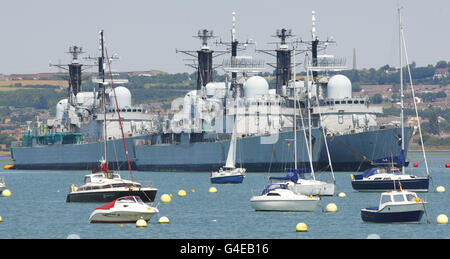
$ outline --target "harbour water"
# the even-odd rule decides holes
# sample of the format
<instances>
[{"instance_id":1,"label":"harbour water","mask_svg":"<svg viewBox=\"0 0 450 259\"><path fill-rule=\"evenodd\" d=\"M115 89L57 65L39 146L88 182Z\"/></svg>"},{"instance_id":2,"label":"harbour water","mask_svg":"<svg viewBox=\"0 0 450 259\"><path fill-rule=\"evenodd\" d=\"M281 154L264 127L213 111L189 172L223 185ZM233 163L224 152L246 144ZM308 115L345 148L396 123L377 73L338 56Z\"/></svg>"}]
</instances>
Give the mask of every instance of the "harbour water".
<instances>
[{"instance_id":1,"label":"harbour water","mask_svg":"<svg viewBox=\"0 0 450 259\"><path fill-rule=\"evenodd\" d=\"M450 226L436 223L436 217L440 214L450 215L450 168L445 168L445 163L450 162L450 152L427 153L432 179L429 193L419 193L428 203L426 213L419 224L384 224L366 223L361 220L360 208L379 205L379 193L360 193L352 190L350 179L350 172L336 172L337 192L345 192L347 197L322 197L323 209L330 202L337 204L338 211L334 213L323 212L320 206L313 212L255 212L250 205L252 190L261 190L267 182L268 173L248 173L242 184L235 185L212 185L209 181L209 172L133 172L134 179L145 185L151 181L158 190L156 202L163 193L173 194L172 202L158 205L160 213L151 219L146 228L136 228L134 224L90 224L88 219L93 210L104 204L86 203L66 203L65 199L71 183L80 184L88 171L37 171L3 170L3 166L10 161L1 161L0 176L4 176L8 190L13 194L9 197L0 197L0 215L2 219L0 226L1 238L14 239L30 238L63 239L70 237L101 239L119 238L128 239L302 239L306 238L323 239L363 239L374 235L381 238L420 239L450 238ZM406 169L417 175L424 175L425 167L421 153L409 153L408 161L419 163L419 167ZM295 225L302 221L308 225L308 232L295 232ZM170 219L170 224L157 224L158 218L165 215ZM435 188L441 185L446 188L448 192L440 193L435 192ZM187 192L186 197L178 197L177 193L181 188ZM209 193L208 189L212 186L217 188L217 193ZM129 178L128 171L121 171L122 178ZM273 177L282 173L271 173ZM427 217L431 223L427 225Z\"/></svg>"}]
</instances>

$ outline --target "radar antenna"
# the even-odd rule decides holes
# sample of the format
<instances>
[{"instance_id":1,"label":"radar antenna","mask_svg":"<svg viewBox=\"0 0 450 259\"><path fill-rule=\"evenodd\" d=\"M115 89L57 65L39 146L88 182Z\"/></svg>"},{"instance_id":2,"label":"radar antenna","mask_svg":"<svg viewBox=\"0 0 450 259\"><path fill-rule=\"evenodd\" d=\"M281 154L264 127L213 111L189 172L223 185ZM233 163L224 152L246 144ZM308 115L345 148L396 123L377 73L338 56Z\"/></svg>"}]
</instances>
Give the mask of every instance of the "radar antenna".
<instances>
[{"instance_id":1,"label":"radar antenna","mask_svg":"<svg viewBox=\"0 0 450 259\"><path fill-rule=\"evenodd\" d=\"M180 50L176 49L176 53L180 52L189 56L193 57L193 59L187 59L192 61L192 64L185 64L197 70L197 89L203 93L205 92L204 88L206 84L212 81L212 72L214 68L213 63L213 58L214 58L227 52L220 51L214 51L209 47L208 42L211 38L216 38L212 30L204 29L200 29L197 34L198 35L192 36L201 40L202 44L201 49L196 51L190 51Z\"/></svg>"}]
</instances>

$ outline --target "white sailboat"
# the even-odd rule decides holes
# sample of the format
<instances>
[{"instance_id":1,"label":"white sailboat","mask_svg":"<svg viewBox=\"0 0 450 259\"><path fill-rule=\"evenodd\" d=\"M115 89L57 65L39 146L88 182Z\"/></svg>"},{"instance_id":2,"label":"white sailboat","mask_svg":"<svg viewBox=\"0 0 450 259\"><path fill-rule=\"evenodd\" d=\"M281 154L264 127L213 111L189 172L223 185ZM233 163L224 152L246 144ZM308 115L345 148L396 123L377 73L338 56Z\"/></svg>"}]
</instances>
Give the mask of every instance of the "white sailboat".
<instances>
[{"instance_id":1,"label":"white sailboat","mask_svg":"<svg viewBox=\"0 0 450 259\"><path fill-rule=\"evenodd\" d=\"M305 126L303 122L303 117L301 111L300 113L302 126L304 131L305 140L310 166L311 179L306 179L304 176L304 169L302 174L297 167L297 151L296 116L297 89L295 87L295 47L294 50L294 77L293 81L294 89L294 154L294 169L290 174L288 173L287 177L296 184L288 186L290 189L299 194L309 195L332 196L335 192L335 181L328 183L330 182L321 181L316 179L312 162L312 143L311 134L310 98L309 73L310 69L308 55L306 52L306 69L307 75L305 81L307 91L308 117L308 131L309 129L308 139L306 139L306 133ZM334 174L332 168L330 156L329 156L327 143L325 141L332 176L334 180ZM326 138L325 134L323 130L324 138L325 140Z\"/></svg>"},{"instance_id":2,"label":"white sailboat","mask_svg":"<svg viewBox=\"0 0 450 259\"><path fill-rule=\"evenodd\" d=\"M235 167L236 161L236 148L237 142L236 121L234 125L228 153L226 162L224 167L222 167L217 171L212 171L210 179L212 183L216 183L220 184L227 183L242 183L246 173L246 169L241 167Z\"/></svg>"}]
</instances>

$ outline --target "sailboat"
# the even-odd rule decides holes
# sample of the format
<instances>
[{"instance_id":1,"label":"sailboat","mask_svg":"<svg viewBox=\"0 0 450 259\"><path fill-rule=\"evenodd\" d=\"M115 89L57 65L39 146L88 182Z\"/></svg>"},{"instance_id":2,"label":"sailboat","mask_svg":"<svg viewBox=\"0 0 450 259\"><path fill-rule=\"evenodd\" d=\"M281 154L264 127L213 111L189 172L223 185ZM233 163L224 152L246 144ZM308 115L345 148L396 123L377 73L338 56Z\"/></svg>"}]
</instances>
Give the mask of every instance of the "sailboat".
<instances>
[{"instance_id":1,"label":"sailboat","mask_svg":"<svg viewBox=\"0 0 450 259\"><path fill-rule=\"evenodd\" d=\"M236 152L237 137L236 128L234 125L231 139L227 158L225 166L220 168L218 171L212 171L210 178L211 183L221 184L230 183L242 183L246 173L246 169L241 167L235 168Z\"/></svg>"},{"instance_id":2,"label":"sailboat","mask_svg":"<svg viewBox=\"0 0 450 259\"><path fill-rule=\"evenodd\" d=\"M121 178L119 173L108 170L107 151L107 138L106 115L106 94L105 89L107 84L111 83L114 94L116 105L118 107L118 104L115 92L112 78L111 69L109 69L111 77L110 82L106 82L104 70L105 50L106 54L109 67L110 66L107 51L104 45L103 34L103 29L100 32L100 43L101 55L98 59L100 80L99 87L102 91L102 101L104 117L104 158L100 162L100 166L92 170L90 174L85 175L83 184L78 187L73 184L70 185L70 191L66 198L66 202L110 202L124 196L138 196L145 202L153 202L156 195L157 189L153 187L144 187L139 183L132 180L132 175L131 168L125 141L124 142L124 146L130 172L131 180L126 180ZM122 136L124 139L121 119L119 110L117 107L116 111L117 111L122 132Z\"/></svg>"},{"instance_id":3,"label":"sailboat","mask_svg":"<svg viewBox=\"0 0 450 259\"><path fill-rule=\"evenodd\" d=\"M406 47L404 39L400 8L398 9L399 19L399 34L400 68L400 89L401 103L400 101L401 111L400 115L402 132L401 143L401 154L395 165L401 168L401 174L395 174L396 170L392 170L388 166L390 165L382 165L368 169L361 174L357 175L351 175L352 179L352 188L358 191L382 191L396 189L400 189L400 185L406 190L422 192L427 192L429 188L429 182L430 178L422 134L419 119L418 122L418 126L421 143L422 151L424 158L426 169L426 176L418 176L405 173L405 145L404 136L405 132L404 128L403 85L403 51L404 49L408 70L410 83L412 92L416 115L416 118L418 118L417 108L414 93L410 68L406 51Z\"/></svg>"},{"instance_id":4,"label":"sailboat","mask_svg":"<svg viewBox=\"0 0 450 259\"><path fill-rule=\"evenodd\" d=\"M285 180L294 182L294 184L289 186L290 189L299 194L309 195L332 196L335 192L335 181L328 183L330 182L321 181L316 179L312 162L312 141L310 112L309 75L310 68L309 63L308 54L306 54L307 66L306 68L307 74L305 81L308 94L307 100L308 106L308 113L309 117L308 122L308 126L309 134L306 133L305 124L304 126L302 113L300 111L302 126L304 133L308 157L309 158L310 168L297 168L297 143L296 124L297 126L296 114L297 92L295 80L295 47L294 49L294 77L293 81L294 89L294 168L290 168L286 169L287 173L286 177L276 178L279 180L285 179ZM310 172L311 178L307 179L304 175ZM330 166L332 168L330 157L328 154ZM334 179L333 170L331 173ZM308 135L308 139L306 139L306 135ZM327 151L328 153L328 148L326 144Z\"/></svg>"}]
</instances>

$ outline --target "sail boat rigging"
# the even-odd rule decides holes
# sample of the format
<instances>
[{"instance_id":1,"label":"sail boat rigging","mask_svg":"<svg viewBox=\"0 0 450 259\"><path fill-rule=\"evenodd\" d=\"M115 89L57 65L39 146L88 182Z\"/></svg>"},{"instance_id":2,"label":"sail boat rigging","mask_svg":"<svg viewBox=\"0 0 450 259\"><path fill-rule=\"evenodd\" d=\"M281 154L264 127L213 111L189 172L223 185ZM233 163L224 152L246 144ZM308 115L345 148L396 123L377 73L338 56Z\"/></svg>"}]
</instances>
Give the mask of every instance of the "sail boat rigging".
<instances>
[{"instance_id":1,"label":"sail boat rigging","mask_svg":"<svg viewBox=\"0 0 450 259\"><path fill-rule=\"evenodd\" d=\"M403 103L403 56L405 56L407 64L408 64L408 60L401 16L401 8L398 9L399 23L399 46L400 80L400 86L401 110L400 114L401 118L402 135L401 140L401 157L395 166L401 166L401 174L397 175L388 167L381 166L368 169L362 174L358 175L352 175L352 188L359 191L382 191L395 189L399 189L400 185L405 189L412 191L428 192L430 176L425 152L420 124L418 119L418 115L414 92L410 67L407 65L415 110L418 123L419 133L421 141L422 151L424 157L426 168L426 177L421 177L405 173L405 141Z\"/></svg>"},{"instance_id":2,"label":"sail boat rigging","mask_svg":"<svg viewBox=\"0 0 450 259\"><path fill-rule=\"evenodd\" d=\"M99 77L100 80L93 80L98 82L101 90L102 106L104 114L103 120L104 132L103 136L104 144L104 157L99 168L92 170L90 174L84 176L84 184L78 187L72 184L70 186L70 191L66 199L67 202L110 202L118 198L125 196L139 196L145 202L152 202L156 195L157 189L153 187L142 187L140 183L133 181L130 163L127 150L121 121L119 108L114 88L109 58L104 45L103 30L100 30L100 45L101 55L98 59ZM131 176L131 180L126 180L121 178L119 173L108 170L108 147L106 105L106 85L110 84L105 79L104 66L105 52L108 60L108 64L110 71L110 82L114 91L116 108L119 116L119 123L121 127L123 140Z\"/></svg>"}]
</instances>

